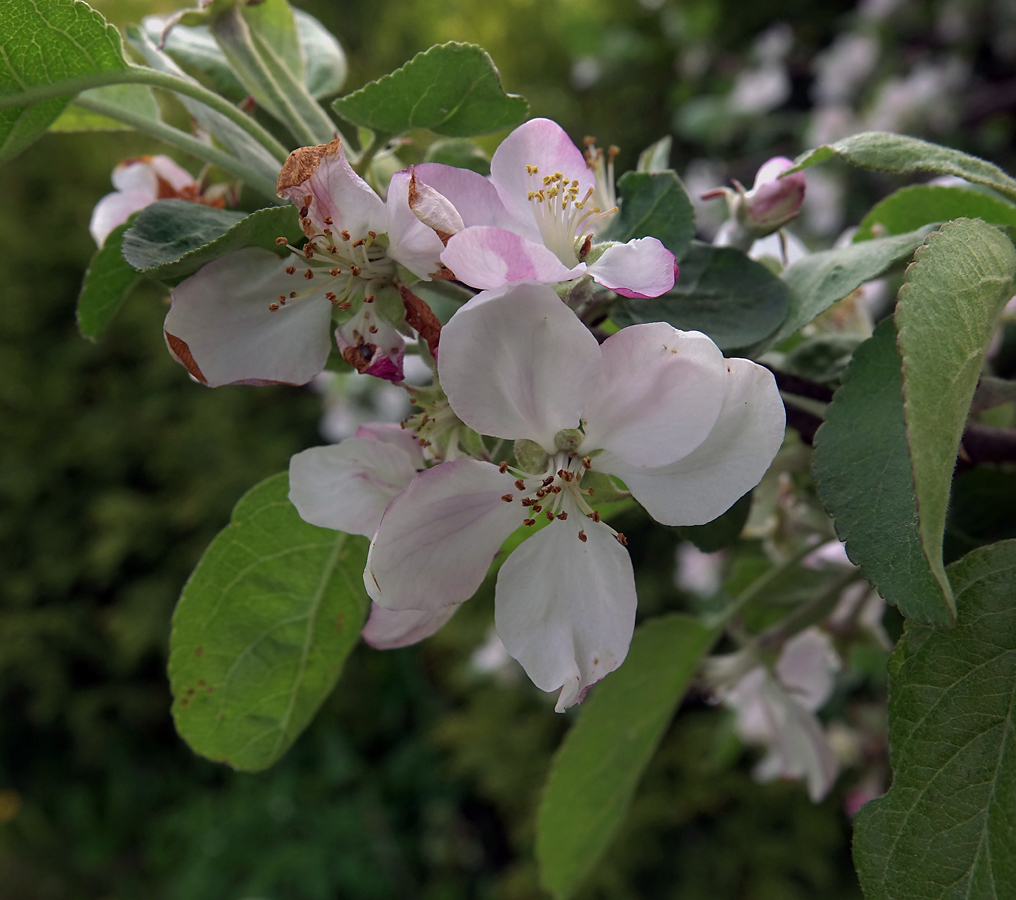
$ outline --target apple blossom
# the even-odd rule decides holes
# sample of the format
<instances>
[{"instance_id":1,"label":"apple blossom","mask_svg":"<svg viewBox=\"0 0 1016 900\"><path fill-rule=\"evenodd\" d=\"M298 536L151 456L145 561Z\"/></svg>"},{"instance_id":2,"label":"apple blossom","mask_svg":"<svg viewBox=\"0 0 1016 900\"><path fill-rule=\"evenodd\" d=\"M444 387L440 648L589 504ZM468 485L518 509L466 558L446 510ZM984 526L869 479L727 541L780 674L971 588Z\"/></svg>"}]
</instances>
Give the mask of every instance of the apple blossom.
<instances>
[{"instance_id":1,"label":"apple blossom","mask_svg":"<svg viewBox=\"0 0 1016 900\"><path fill-rule=\"evenodd\" d=\"M586 688L622 663L632 636L636 601L634 578L624 536L614 531L590 505L594 477L617 476L657 521L674 525L702 524L716 517L759 481L782 442L785 412L770 372L747 360L725 360L714 343L698 332L681 332L664 323L637 325L619 331L601 345L548 286L529 282L479 294L454 315L443 331L437 375L456 416L475 432L515 442L516 466L469 458L444 462L420 473L389 503L370 549L364 581L374 602L391 609L435 611L464 602L476 591L504 540L520 526L534 531L501 567L497 581L495 623L504 645L541 690L560 690L558 712L578 701Z\"/></svg>"},{"instance_id":2,"label":"apple blossom","mask_svg":"<svg viewBox=\"0 0 1016 900\"><path fill-rule=\"evenodd\" d=\"M592 238L616 209L589 204L595 198L612 196L596 170L558 124L546 119L533 119L516 128L493 153L490 181L475 173L436 164L414 166L418 195L411 197L411 204L423 222L444 232L448 243L440 259L463 283L483 290L496 289L513 282L528 280L550 284L569 281L588 275L602 285L630 298L657 297L672 288L677 270L673 254L656 238L646 237L619 244L594 244Z\"/></svg>"},{"instance_id":3,"label":"apple blossom","mask_svg":"<svg viewBox=\"0 0 1016 900\"><path fill-rule=\"evenodd\" d=\"M195 378L212 387L233 382L305 384L323 369L331 346L328 332L334 310L353 313L339 328L335 338L344 358L359 371L393 381L401 381L404 341L395 326L380 316L373 299L394 282L400 265L424 280L441 271L442 240L413 214L408 205L409 173L396 173L389 185L386 204L351 168L338 139L332 143L293 151L278 178L278 193L298 206L303 229L309 240L301 249L287 245L292 254L284 259L265 249L249 248L227 254L209 263L174 289L164 329L169 348Z\"/></svg>"},{"instance_id":4,"label":"apple blossom","mask_svg":"<svg viewBox=\"0 0 1016 900\"><path fill-rule=\"evenodd\" d=\"M97 245L102 246L110 232L123 223L134 213L160 199L185 199L219 208L225 205L223 186L215 186L203 193L200 185L189 173L166 155L136 157L119 163L113 171L111 179L116 190L102 198L94 207L89 226L90 232Z\"/></svg>"},{"instance_id":5,"label":"apple blossom","mask_svg":"<svg viewBox=\"0 0 1016 900\"><path fill-rule=\"evenodd\" d=\"M833 675L841 666L828 638L816 628L808 628L786 641L772 671L758 660L751 648L705 661L705 674L720 700L736 712L736 729L745 742L766 746L767 752L755 767L754 777L766 783L777 778L806 779L811 800L818 803L830 791L838 773L838 763L821 725L814 713L828 700L833 688Z\"/></svg>"},{"instance_id":6,"label":"apple blossom","mask_svg":"<svg viewBox=\"0 0 1016 900\"><path fill-rule=\"evenodd\" d=\"M293 456L290 463L290 499L303 519L312 524L348 533L373 537L385 508L395 495L409 485L415 475L425 464L420 445L410 432L396 424L370 424L357 429L355 436L334 445L311 448ZM433 634L451 618L458 607L445 607L435 611L393 611L373 604L362 634L364 640L377 649L392 649L413 644Z\"/></svg>"}]
</instances>

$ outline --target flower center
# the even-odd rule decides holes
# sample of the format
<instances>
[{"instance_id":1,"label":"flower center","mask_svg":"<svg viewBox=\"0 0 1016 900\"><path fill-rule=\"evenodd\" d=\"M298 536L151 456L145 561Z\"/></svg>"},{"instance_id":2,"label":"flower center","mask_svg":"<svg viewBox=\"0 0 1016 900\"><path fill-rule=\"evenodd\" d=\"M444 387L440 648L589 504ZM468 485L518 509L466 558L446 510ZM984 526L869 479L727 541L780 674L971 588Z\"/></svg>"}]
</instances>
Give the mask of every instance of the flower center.
<instances>
[{"instance_id":1,"label":"flower center","mask_svg":"<svg viewBox=\"0 0 1016 900\"><path fill-rule=\"evenodd\" d=\"M544 516L550 521L558 520L565 521L571 516L586 516L593 524L607 529L622 545L627 546L627 538L601 520L599 511L592 509L587 499L595 493L593 488L584 489L581 485L583 476L592 466L592 459L587 456L581 458L574 452L559 451L549 457L545 470L539 474L531 474L510 469L506 461L500 464L500 470L517 476L515 486L518 492L503 495L501 499L508 503L519 503L522 509L523 525L530 527L535 525L539 516ZM578 539L583 543L588 539L583 526L578 533Z\"/></svg>"},{"instance_id":2,"label":"flower center","mask_svg":"<svg viewBox=\"0 0 1016 900\"><path fill-rule=\"evenodd\" d=\"M436 396L426 397L427 389L406 386L411 402L421 406L421 411L402 421L401 426L411 431L426 454L437 461L449 461L473 456L461 446L467 428L454 412L442 392Z\"/></svg>"},{"instance_id":3,"label":"flower center","mask_svg":"<svg viewBox=\"0 0 1016 900\"><path fill-rule=\"evenodd\" d=\"M575 247L587 225L612 212L602 213L600 207L587 205L594 192L594 188L589 188L580 200L580 181L565 176L561 171L540 177L538 167L534 165L526 165L530 187L527 197L533 208L533 213L545 244L565 266L573 267L580 261Z\"/></svg>"},{"instance_id":4,"label":"flower center","mask_svg":"<svg viewBox=\"0 0 1016 900\"><path fill-rule=\"evenodd\" d=\"M594 138L588 137L585 139L587 167L594 173L596 183L592 199L595 204L608 211L599 216L594 231L598 233L602 232L611 215L617 211L614 175L614 161L619 152L619 148L611 145L605 154L603 150L596 147Z\"/></svg>"}]
</instances>

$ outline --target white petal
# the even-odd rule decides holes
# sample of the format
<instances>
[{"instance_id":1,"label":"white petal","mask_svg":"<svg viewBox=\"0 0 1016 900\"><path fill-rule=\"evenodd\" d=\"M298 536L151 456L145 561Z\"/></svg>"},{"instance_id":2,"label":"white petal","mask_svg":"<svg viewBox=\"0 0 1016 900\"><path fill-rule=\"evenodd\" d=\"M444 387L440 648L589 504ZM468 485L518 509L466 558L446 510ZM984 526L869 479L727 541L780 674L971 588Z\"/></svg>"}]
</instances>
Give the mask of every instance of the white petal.
<instances>
[{"instance_id":1,"label":"white petal","mask_svg":"<svg viewBox=\"0 0 1016 900\"><path fill-rule=\"evenodd\" d=\"M337 234L344 230L348 231L354 240L366 236L370 230L378 234L387 232L387 217L385 205L369 185L352 170L346 158L340 141L336 140L329 144L298 149L291 154L279 177L279 196L289 198L312 221L307 233L320 233L327 227ZM332 224L325 223L326 216L332 218Z\"/></svg>"},{"instance_id":2,"label":"white petal","mask_svg":"<svg viewBox=\"0 0 1016 900\"><path fill-rule=\"evenodd\" d=\"M397 495L386 510L371 547L364 579L373 600L390 609L436 610L468 600L483 581L490 564L504 540L521 524L526 512L515 503L503 502L501 496L515 491L513 477L491 464L474 460L446 462L418 474L406 490Z\"/></svg>"},{"instance_id":3,"label":"white petal","mask_svg":"<svg viewBox=\"0 0 1016 900\"><path fill-rule=\"evenodd\" d=\"M434 163L424 163L414 166L417 179L435 189L453 205L462 220L464 227L479 226L492 226L510 230L519 223L508 213L491 181L476 172L456 167ZM533 236L539 240L539 232L535 227L531 230Z\"/></svg>"},{"instance_id":4,"label":"white petal","mask_svg":"<svg viewBox=\"0 0 1016 900\"><path fill-rule=\"evenodd\" d=\"M430 275L441 268L440 258L445 245L434 230L423 223L409 206L410 172L404 171L395 174L390 182L387 199L387 228L390 241L388 255L403 265L420 278L430 281Z\"/></svg>"},{"instance_id":5,"label":"white petal","mask_svg":"<svg viewBox=\"0 0 1016 900\"><path fill-rule=\"evenodd\" d=\"M492 227L471 227L451 236L441 256L441 260L455 275L456 279L481 290L495 290L509 284L524 281L532 281L550 284L571 280L583 274L586 268L583 263L571 268L562 263L555 254L540 241L534 241L508 230Z\"/></svg>"},{"instance_id":6,"label":"white petal","mask_svg":"<svg viewBox=\"0 0 1016 900\"><path fill-rule=\"evenodd\" d=\"M436 611L400 610L390 610L373 603L368 620L361 633L365 642L373 648L381 650L394 649L414 644L436 633L453 615L459 609L458 605L445 607Z\"/></svg>"},{"instance_id":7,"label":"white petal","mask_svg":"<svg viewBox=\"0 0 1016 900\"><path fill-rule=\"evenodd\" d=\"M111 176L111 181L117 190L123 192L134 192L144 194L150 197L149 203L158 198L158 182L156 169L151 165L153 157L149 156L143 156L121 162L115 167Z\"/></svg>"},{"instance_id":8,"label":"white petal","mask_svg":"<svg viewBox=\"0 0 1016 900\"><path fill-rule=\"evenodd\" d=\"M353 437L335 445L311 448L293 456L290 462L290 499L303 519L311 524L373 538L386 508L396 494L407 487L416 475L415 460L403 447L369 438Z\"/></svg>"},{"instance_id":9,"label":"white petal","mask_svg":"<svg viewBox=\"0 0 1016 900\"><path fill-rule=\"evenodd\" d=\"M729 374L720 350L709 338L697 332L681 332L664 322L630 326L609 337L601 346L602 364L602 387L591 399L584 415L586 436L583 448L610 450L631 466L660 467L688 455L705 440L718 420L728 385Z\"/></svg>"},{"instance_id":10,"label":"white petal","mask_svg":"<svg viewBox=\"0 0 1016 900\"><path fill-rule=\"evenodd\" d=\"M389 423L367 423L358 427L353 436L357 438L368 438L401 447L410 457L415 469L422 469L424 465L424 459L421 447L418 441L411 431L404 428L399 424Z\"/></svg>"},{"instance_id":11,"label":"white petal","mask_svg":"<svg viewBox=\"0 0 1016 900\"><path fill-rule=\"evenodd\" d=\"M647 237L609 247L595 262L588 265L587 271L596 281L626 297L642 299L659 297L673 288L677 274L677 268L674 255L657 239Z\"/></svg>"},{"instance_id":12,"label":"white petal","mask_svg":"<svg viewBox=\"0 0 1016 900\"><path fill-rule=\"evenodd\" d=\"M117 191L106 195L94 206L89 226L90 232L97 245L101 247L111 231L124 222L135 212L154 202L154 197L140 191L122 192Z\"/></svg>"},{"instance_id":13,"label":"white petal","mask_svg":"<svg viewBox=\"0 0 1016 900\"><path fill-rule=\"evenodd\" d=\"M151 157L150 164L157 177L168 183L177 193L195 182L194 177L169 157L161 154Z\"/></svg>"},{"instance_id":14,"label":"white petal","mask_svg":"<svg viewBox=\"0 0 1016 900\"><path fill-rule=\"evenodd\" d=\"M409 176L409 205L416 217L429 228L433 229L443 240L460 231L465 227L461 216L451 201L440 192L416 176L414 166L408 170Z\"/></svg>"},{"instance_id":15,"label":"white petal","mask_svg":"<svg viewBox=\"0 0 1016 900\"><path fill-rule=\"evenodd\" d=\"M498 576L495 604L495 625L508 652L520 662L535 685L545 691L562 690L556 709L560 712L580 699L582 691L618 667L626 657L634 626L636 594L633 572L628 553L605 527L575 516L566 521L556 520L524 542L503 565ZM586 542L580 540L577 533L585 526Z\"/></svg>"},{"instance_id":16,"label":"white petal","mask_svg":"<svg viewBox=\"0 0 1016 900\"><path fill-rule=\"evenodd\" d=\"M834 683L833 676L842 666L828 636L814 627L804 630L787 641L781 652L775 668L778 679L798 703L810 712L815 712L823 706L832 694Z\"/></svg>"},{"instance_id":17,"label":"white petal","mask_svg":"<svg viewBox=\"0 0 1016 900\"><path fill-rule=\"evenodd\" d=\"M230 383L247 382L303 384L322 371L329 352L331 305L323 296L323 289L287 301L287 305L273 312L268 306L292 290L305 290L303 277L286 275L286 262L270 251L250 247L219 257L179 284L171 293L172 305L164 325L168 346L195 377L212 387Z\"/></svg>"},{"instance_id":18,"label":"white petal","mask_svg":"<svg viewBox=\"0 0 1016 900\"><path fill-rule=\"evenodd\" d=\"M442 331L438 373L453 409L464 422L479 433L508 439L527 438L537 441L549 451L554 449L554 436L560 429L577 427L589 392L594 388L600 355L597 341L549 287L533 284L521 284L478 295L456 313Z\"/></svg>"},{"instance_id":19,"label":"white petal","mask_svg":"<svg viewBox=\"0 0 1016 900\"><path fill-rule=\"evenodd\" d=\"M699 525L715 519L761 480L781 445L785 427L785 412L771 372L747 360L729 359L725 362L729 370L727 393L716 425L695 451L671 465L653 469L638 468L623 461L616 454L604 453L596 458L596 468L621 478L646 510L659 522L670 525Z\"/></svg>"},{"instance_id":20,"label":"white petal","mask_svg":"<svg viewBox=\"0 0 1016 900\"><path fill-rule=\"evenodd\" d=\"M584 156L561 127L549 119L535 118L521 125L505 138L493 155L491 163L491 179L509 213L522 222L535 223L533 205L528 199L528 191L543 188L542 178L560 171L567 180L579 182L579 198L583 197L589 188L595 188L595 176L588 167ZM526 166L538 166L538 173L529 176Z\"/></svg>"}]
</instances>

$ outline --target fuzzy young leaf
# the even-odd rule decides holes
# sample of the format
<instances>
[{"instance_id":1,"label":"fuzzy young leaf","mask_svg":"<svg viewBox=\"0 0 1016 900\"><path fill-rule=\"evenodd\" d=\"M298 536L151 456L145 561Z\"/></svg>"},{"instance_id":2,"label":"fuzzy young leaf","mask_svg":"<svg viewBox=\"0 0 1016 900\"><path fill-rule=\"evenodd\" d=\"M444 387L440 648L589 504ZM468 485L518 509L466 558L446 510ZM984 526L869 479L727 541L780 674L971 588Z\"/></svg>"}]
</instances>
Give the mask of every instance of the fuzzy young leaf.
<instances>
[{"instance_id":1,"label":"fuzzy young leaf","mask_svg":"<svg viewBox=\"0 0 1016 900\"><path fill-rule=\"evenodd\" d=\"M620 328L631 324L665 321L682 330L697 330L706 334L725 351L746 350L760 344L771 335L786 317L790 302L790 291L785 283L763 266L736 250L693 241L681 261L681 271L675 287L665 296L650 300L622 299L612 308L611 317Z\"/></svg>"},{"instance_id":2,"label":"fuzzy young leaf","mask_svg":"<svg viewBox=\"0 0 1016 900\"><path fill-rule=\"evenodd\" d=\"M348 65L344 50L336 38L315 17L300 9L293 8L299 39L306 62L304 80L309 93L316 98L328 97L337 93L345 83L348 72Z\"/></svg>"},{"instance_id":3,"label":"fuzzy young leaf","mask_svg":"<svg viewBox=\"0 0 1016 900\"><path fill-rule=\"evenodd\" d=\"M854 856L866 900L1004 900L1016 896L1016 650L1016 606L1011 602L1016 574L1016 542L1008 541L977 549L948 568L957 597L957 627L945 632L910 622L890 664L889 696L890 740L895 778L887 795L864 806L855 819Z\"/></svg>"},{"instance_id":4,"label":"fuzzy young leaf","mask_svg":"<svg viewBox=\"0 0 1016 900\"><path fill-rule=\"evenodd\" d=\"M276 238L284 235L292 242L299 242L303 237L295 207L269 207L250 214L217 209L183 200L162 200L150 205L143 210L123 238L123 257L137 270L149 277L166 282L177 281L195 272L204 264L226 253L248 247L260 247L280 253Z\"/></svg>"},{"instance_id":5,"label":"fuzzy young leaf","mask_svg":"<svg viewBox=\"0 0 1016 900\"><path fill-rule=\"evenodd\" d=\"M625 664L592 689L573 728L566 736L555 757L539 813L536 847L543 885L558 898L568 898L595 866L621 823L642 774L675 711L700 660L715 640L716 631L685 615L675 614L653 619L636 630Z\"/></svg>"},{"instance_id":6,"label":"fuzzy young leaf","mask_svg":"<svg viewBox=\"0 0 1016 900\"><path fill-rule=\"evenodd\" d=\"M952 597L942 558L942 545L951 481L959 445L986 352L1000 312L1013 293L1013 282L1016 275L1016 250L1010 240L995 227L976 219L960 219L932 234L918 252L900 291L896 315L899 349L903 363L904 413L918 507L921 543L932 571L951 607Z\"/></svg>"},{"instance_id":7,"label":"fuzzy young leaf","mask_svg":"<svg viewBox=\"0 0 1016 900\"><path fill-rule=\"evenodd\" d=\"M346 535L304 523L288 499L288 475L282 472L252 489L238 503L229 526L214 540L185 587L173 619L169 673L174 700L172 711L177 730L195 752L244 771L260 771L275 762L301 733L336 683L348 654L358 639L369 605L361 580L368 542L363 537Z\"/></svg>"},{"instance_id":8,"label":"fuzzy young leaf","mask_svg":"<svg viewBox=\"0 0 1016 900\"><path fill-rule=\"evenodd\" d=\"M687 251L694 236L695 213L687 192L675 173L669 170L655 173L631 172L625 173L618 182L620 211L604 239L622 242L649 236L656 237L680 260Z\"/></svg>"},{"instance_id":9,"label":"fuzzy young leaf","mask_svg":"<svg viewBox=\"0 0 1016 900\"><path fill-rule=\"evenodd\" d=\"M498 71L486 51L474 44L451 42L432 47L416 56L399 69L334 102L334 111L352 123L384 135L394 136L422 127L446 137L469 137L507 129L521 122L528 113L528 104L521 96L504 93Z\"/></svg>"},{"instance_id":10,"label":"fuzzy young leaf","mask_svg":"<svg viewBox=\"0 0 1016 900\"><path fill-rule=\"evenodd\" d=\"M77 304L77 321L81 334L96 341L103 334L110 321L122 305L130 291L141 276L124 260L121 250L122 239L132 220L128 220L109 233L103 245L93 257L85 274Z\"/></svg>"},{"instance_id":11,"label":"fuzzy young leaf","mask_svg":"<svg viewBox=\"0 0 1016 900\"><path fill-rule=\"evenodd\" d=\"M873 229L878 228L880 234L895 235L914 230L928 223L941 223L961 217L980 218L989 223L1016 227L1016 206L982 191L962 187L927 185L912 185L898 190L874 206L861 222L853 240L857 242L868 241L876 235Z\"/></svg>"},{"instance_id":12,"label":"fuzzy young leaf","mask_svg":"<svg viewBox=\"0 0 1016 900\"><path fill-rule=\"evenodd\" d=\"M154 94L149 87L142 85L126 85L111 85L82 92L80 100L94 99L155 121L160 120L160 110ZM61 132L94 131L94 130L113 131L131 130L131 127L101 114L95 113L72 102L50 127L50 131Z\"/></svg>"},{"instance_id":13,"label":"fuzzy young leaf","mask_svg":"<svg viewBox=\"0 0 1016 900\"><path fill-rule=\"evenodd\" d=\"M905 616L941 626L953 621L948 603L933 575L921 547L913 483L903 413L901 361L897 351L893 321L884 320L871 338L858 348L816 434L813 467L820 498L834 519L837 535L845 542L848 556L889 603L896 605Z\"/></svg>"},{"instance_id":14,"label":"fuzzy young leaf","mask_svg":"<svg viewBox=\"0 0 1016 900\"><path fill-rule=\"evenodd\" d=\"M767 343L776 346L830 307L866 282L876 278L893 265L911 258L930 230L930 226L906 234L872 240L838 249L819 252L806 256L784 271L783 277L793 292L787 317L776 333Z\"/></svg>"},{"instance_id":15,"label":"fuzzy young leaf","mask_svg":"<svg viewBox=\"0 0 1016 900\"><path fill-rule=\"evenodd\" d=\"M124 58L120 35L100 14L79 0L6 0L0 7L0 94L17 94L28 88L52 84L100 72L125 70L129 65ZM61 114L72 97L67 95L28 105L0 108L0 162L13 157L40 137Z\"/></svg>"},{"instance_id":16,"label":"fuzzy young leaf","mask_svg":"<svg viewBox=\"0 0 1016 900\"><path fill-rule=\"evenodd\" d=\"M799 156L784 174L803 169L836 156L855 166L900 174L924 172L942 175L954 175L975 183L991 187L1010 198L1016 200L1016 181L998 167L984 160L950 148L903 135L881 132L866 132L849 137L830 145L823 145Z\"/></svg>"}]
</instances>

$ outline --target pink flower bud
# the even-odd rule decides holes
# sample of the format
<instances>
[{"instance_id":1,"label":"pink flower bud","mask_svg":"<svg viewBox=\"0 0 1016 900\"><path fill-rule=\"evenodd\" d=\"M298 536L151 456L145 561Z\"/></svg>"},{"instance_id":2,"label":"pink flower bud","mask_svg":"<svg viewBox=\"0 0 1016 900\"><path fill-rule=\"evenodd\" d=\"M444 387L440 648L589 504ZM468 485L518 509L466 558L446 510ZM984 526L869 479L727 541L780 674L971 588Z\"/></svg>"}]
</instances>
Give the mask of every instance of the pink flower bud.
<instances>
[{"instance_id":1,"label":"pink flower bud","mask_svg":"<svg viewBox=\"0 0 1016 900\"><path fill-rule=\"evenodd\" d=\"M797 172L780 179L779 174L793 165L792 161L783 157L777 157L768 161L759 169L752 189L740 196L736 206L736 214L742 225L760 237L776 231L797 216L805 195L806 181L804 172Z\"/></svg>"}]
</instances>

